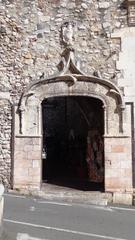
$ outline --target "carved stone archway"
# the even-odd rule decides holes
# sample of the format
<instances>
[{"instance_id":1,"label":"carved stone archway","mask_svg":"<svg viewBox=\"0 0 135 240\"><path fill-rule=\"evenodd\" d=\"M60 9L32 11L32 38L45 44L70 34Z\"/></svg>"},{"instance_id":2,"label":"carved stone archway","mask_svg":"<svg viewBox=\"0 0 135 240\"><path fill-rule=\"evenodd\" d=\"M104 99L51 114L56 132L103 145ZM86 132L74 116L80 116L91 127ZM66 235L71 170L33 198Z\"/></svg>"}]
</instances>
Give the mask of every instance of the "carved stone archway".
<instances>
[{"instance_id":1,"label":"carved stone archway","mask_svg":"<svg viewBox=\"0 0 135 240\"><path fill-rule=\"evenodd\" d=\"M113 111L114 110L118 112L117 116L119 124L119 129L117 133L123 132L123 123L122 119L123 111L125 107L124 101L121 93L118 87L111 82L94 76L89 76L85 74L75 65L74 50L69 48L63 52L62 59L59 65L60 71L55 75L48 78L42 79L39 81L33 82L26 90L22 96L19 108L21 119L22 120L21 124L20 133L24 133L27 134L24 129L25 115L29 106L39 106L45 97L46 98L56 96L62 96L78 95L94 97L100 99L103 103L106 113L105 131L108 135L110 126L108 126L109 118L108 120L109 115L109 111ZM108 110L111 108L112 110Z\"/></svg>"},{"instance_id":2,"label":"carved stone archway","mask_svg":"<svg viewBox=\"0 0 135 240\"><path fill-rule=\"evenodd\" d=\"M42 148L41 123L41 103L46 98L58 96L85 96L92 97L102 100L104 111L104 130L105 134L104 138L105 148L105 191L123 191L132 189L132 182L131 177L123 183L124 173L122 173L120 165L116 172L116 166L118 163L113 164L117 158L122 162L126 161L128 155L129 167L132 176L131 149L131 144L129 140L130 136L127 136L125 131L126 127L126 122L124 119L124 114L125 104L121 93L118 87L110 81L105 80L95 76L88 76L81 71L75 62L74 53L74 49L68 48L64 51L59 67L59 72L55 75L32 83L26 90L22 96L16 116L15 150L14 167L14 187L35 187L40 188L41 180L41 152ZM123 155L121 160L119 157ZM26 167L21 168L22 165Z\"/></svg>"}]
</instances>

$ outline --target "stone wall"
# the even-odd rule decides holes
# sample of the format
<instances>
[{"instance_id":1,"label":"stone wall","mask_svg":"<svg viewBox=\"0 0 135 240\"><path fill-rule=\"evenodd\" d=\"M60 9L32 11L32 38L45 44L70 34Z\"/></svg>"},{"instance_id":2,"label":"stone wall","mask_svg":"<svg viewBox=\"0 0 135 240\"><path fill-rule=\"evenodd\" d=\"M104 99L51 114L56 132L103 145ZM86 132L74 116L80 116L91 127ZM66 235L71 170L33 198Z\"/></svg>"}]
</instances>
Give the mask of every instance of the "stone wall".
<instances>
[{"instance_id":1,"label":"stone wall","mask_svg":"<svg viewBox=\"0 0 135 240\"><path fill-rule=\"evenodd\" d=\"M3 99L2 101L0 98L0 179L6 187L10 187L9 186L11 182L11 105L8 101Z\"/></svg>"},{"instance_id":2,"label":"stone wall","mask_svg":"<svg viewBox=\"0 0 135 240\"><path fill-rule=\"evenodd\" d=\"M55 1L50 0L46 1L37 0L33 1L28 0L23 1L19 0L15 1L11 1L1 0L0 5L0 20L1 62L2 69L1 78L1 85L3 84L6 89L11 89L11 95L13 99L18 99L20 94L30 81L37 80L43 75L49 75L55 72L63 46L61 43L60 37L61 25L66 21L73 20L74 24L74 45L76 52L76 57L81 60L81 66L84 71L90 73L101 74L103 78L112 79L112 81L116 81L117 70L115 67L116 60L120 49L120 41L117 39L111 39L111 34L113 30L124 26L127 24L127 12L122 6L122 0L116 1L115 0L105 1L72 0L68 1L63 0Z\"/></svg>"},{"instance_id":3,"label":"stone wall","mask_svg":"<svg viewBox=\"0 0 135 240\"><path fill-rule=\"evenodd\" d=\"M14 174L13 181L15 190L16 189L20 189L27 188L25 189L34 188L40 188L41 180L41 169L42 171L41 162L41 139L40 137L36 137L32 136L34 137L17 137L15 143L15 147L14 166Z\"/></svg>"},{"instance_id":4,"label":"stone wall","mask_svg":"<svg viewBox=\"0 0 135 240\"><path fill-rule=\"evenodd\" d=\"M80 68L87 74L92 74L112 81L116 84L118 78L121 74L120 70L116 68L116 61L117 61L120 49L120 38L111 38L111 34L114 30L127 26L127 11L123 4L123 0L113 0L107 1L99 0L50 0L46 1L40 0L0 0L0 80L0 97L3 93L9 94L10 99L12 104L18 104L21 95L28 85L35 80L39 80L53 73L57 72L57 68L64 45L61 41L61 27L64 22L69 21L74 21L74 37L73 46L75 50L76 59L80 61ZM10 185L11 150L10 146L11 140L11 110L8 104L7 108L3 99L0 108L2 121L6 124L1 125L0 141L2 142L2 148L0 173L5 184Z\"/></svg>"},{"instance_id":5,"label":"stone wall","mask_svg":"<svg viewBox=\"0 0 135 240\"><path fill-rule=\"evenodd\" d=\"M130 104L132 104L132 126L133 146L132 144L133 150L133 167L134 175L133 179L134 189L135 187L135 133L134 135L135 129L134 124L135 108L134 104L135 100L135 94L134 96L135 88L134 80L135 74L135 70L134 66L135 62L135 57L133 49L135 48L135 28L133 27L129 28L128 26L128 28L124 28L116 31L111 35L114 37L121 38L121 43L122 41L121 47L121 51L119 55L119 59L117 62L117 67L121 72L122 73L118 78L118 85L119 85L123 88L124 92L124 96L125 102L127 102Z\"/></svg>"},{"instance_id":6,"label":"stone wall","mask_svg":"<svg viewBox=\"0 0 135 240\"><path fill-rule=\"evenodd\" d=\"M132 167L131 148L131 139L130 137L126 138L121 137L115 138L116 137L113 137L109 138L105 138L105 187L106 191L117 192L132 192Z\"/></svg>"}]
</instances>

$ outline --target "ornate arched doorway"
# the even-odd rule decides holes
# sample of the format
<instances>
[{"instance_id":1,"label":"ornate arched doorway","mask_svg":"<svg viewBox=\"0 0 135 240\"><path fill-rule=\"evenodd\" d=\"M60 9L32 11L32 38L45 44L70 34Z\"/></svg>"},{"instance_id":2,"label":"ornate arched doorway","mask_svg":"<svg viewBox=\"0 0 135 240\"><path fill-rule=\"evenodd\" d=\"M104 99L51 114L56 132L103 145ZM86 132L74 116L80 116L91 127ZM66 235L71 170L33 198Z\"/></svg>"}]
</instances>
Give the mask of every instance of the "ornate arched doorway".
<instances>
[{"instance_id":1,"label":"ornate arched doorway","mask_svg":"<svg viewBox=\"0 0 135 240\"><path fill-rule=\"evenodd\" d=\"M104 140L104 183L105 191L124 191L132 188L132 170L131 149L131 136L128 136L126 126L128 124L124 114L124 103L122 95L118 87L111 82L94 76L88 76L80 71L77 67L74 60L74 50L68 48L62 57L62 61L59 65L61 68L57 74L48 78L40 80L31 84L21 97L20 104L15 115L15 120L16 124L15 131L14 164L14 187L23 187L40 188L42 180L42 149L43 151L42 138L42 102L46 99L60 97L64 99L64 97L70 98L95 99L93 101L102 103L102 110L104 118L103 128L104 128L103 134ZM130 171L131 176L125 179L124 172L128 169ZM72 136L74 131L69 131ZM124 163L128 160L128 166ZM98 115L97 111L96 115Z\"/></svg>"}]
</instances>

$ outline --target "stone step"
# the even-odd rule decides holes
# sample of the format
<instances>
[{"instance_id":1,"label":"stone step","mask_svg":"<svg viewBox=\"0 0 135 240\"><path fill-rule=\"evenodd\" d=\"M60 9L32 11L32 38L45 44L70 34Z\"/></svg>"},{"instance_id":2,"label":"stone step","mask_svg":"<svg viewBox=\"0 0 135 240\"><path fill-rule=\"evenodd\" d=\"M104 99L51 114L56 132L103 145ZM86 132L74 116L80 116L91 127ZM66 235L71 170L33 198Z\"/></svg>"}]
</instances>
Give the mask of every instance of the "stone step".
<instances>
[{"instance_id":1,"label":"stone step","mask_svg":"<svg viewBox=\"0 0 135 240\"><path fill-rule=\"evenodd\" d=\"M41 190L20 190L19 192L22 194L24 194L38 197L43 198L46 200L62 201L67 202L73 203L77 203L84 204L82 203L89 204L100 205L104 206L112 202L112 193L106 193L98 191L84 191L71 188L67 187L60 186L46 183L42 185Z\"/></svg>"},{"instance_id":2,"label":"stone step","mask_svg":"<svg viewBox=\"0 0 135 240\"><path fill-rule=\"evenodd\" d=\"M40 196L50 200L58 200L70 202L93 204L100 205L106 205L110 202L112 201L112 195L111 193L107 193L96 191L83 191L66 187L59 186L55 185L47 184L43 184L41 190L38 194Z\"/></svg>"}]
</instances>

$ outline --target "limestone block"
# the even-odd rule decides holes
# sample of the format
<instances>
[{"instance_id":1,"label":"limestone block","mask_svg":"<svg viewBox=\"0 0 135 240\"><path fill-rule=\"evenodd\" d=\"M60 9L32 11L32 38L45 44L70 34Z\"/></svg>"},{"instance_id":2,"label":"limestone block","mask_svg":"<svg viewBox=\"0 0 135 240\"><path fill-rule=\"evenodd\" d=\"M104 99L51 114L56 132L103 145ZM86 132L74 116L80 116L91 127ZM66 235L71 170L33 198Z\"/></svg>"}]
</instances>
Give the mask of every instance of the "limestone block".
<instances>
[{"instance_id":1,"label":"limestone block","mask_svg":"<svg viewBox=\"0 0 135 240\"><path fill-rule=\"evenodd\" d=\"M118 158L118 161L116 158L115 160L111 162L111 166L114 171L116 171L116 170L121 168L121 163Z\"/></svg>"},{"instance_id":2,"label":"limestone block","mask_svg":"<svg viewBox=\"0 0 135 240\"><path fill-rule=\"evenodd\" d=\"M122 193L117 192L113 193L113 203L117 204L121 204L132 205L132 202L133 198L132 193Z\"/></svg>"},{"instance_id":3,"label":"limestone block","mask_svg":"<svg viewBox=\"0 0 135 240\"><path fill-rule=\"evenodd\" d=\"M112 152L119 153L124 152L125 148L124 145L118 144L119 145L114 145L112 148Z\"/></svg>"},{"instance_id":4,"label":"limestone block","mask_svg":"<svg viewBox=\"0 0 135 240\"><path fill-rule=\"evenodd\" d=\"M109 2L105 1L101 2L99 2L99 8L101 9L105 9L109 8L110 4Z\"/></svg>"},{"instance_id":5,"label":"limestone block","mask_svg":"<svg viewBox=\"0 0 135 240\"><path fill-rule=\"evenodd\" d=\"M28 168L24 168L26 169L19 167L18 166L16 173L15 174L15 178L17 178L23 181L24 178L28 178Z\"/></svg>"},{"instance_id":6,"label":"limestone block","mask_svg":"<svg viewBox=\"0 0 135 240\"><path fill-rule=\"evenodd\" d=\"M25 145L24 147L24 151L27 152L33 151L33 147L35 146L31 145Z\"/></svg>"},{"instance_id":7,"label":"limestone block","mask_svg":"<svg viewBox=\"0 0 135 240\"><path fill-rule=\"evenodd\" d=\"M38 168L39 166L39 160L32 160L32 167L34 168Z\"/></svg>"},{"instance_id":8,"label":"limestone block","mask_svg":"<svg viewBox=\"0 0 135 240\"><path fill-rule=\"evenodd\" d=\"M33 138L33 145L40 145L41 139L42 138Z\"/></svg>"},{"instance_id":9,"label":"limestone block","mask_svg":"<svg viewBox=\"0 0 135 240\"><path fill-rule=\"evenodd\" d=\"M88 8L87 4L83 3L82 2L81 7L84 9L88 9Z\"/></svg>"},{"instance_id":10,"label":"limestone block","mask_svg":"<svg viewBox=\"0 0 135 240\"><path fill-rule=\"evenodd\" d=\"M33 152L28 152L28 159L35 160L42 158L41 157L41 151L31 151Z\"/></svg>"},{"instance_id":11,"label":"limestone block","mask_svg":"<svg viewBox=\"0 0 135 240\"><path fill-rule=\"evenodd\" d=\"M41 151L41 146L39 145L34 145L33 148L34 151Z\"/></svg>"},{"instance_id":12,"label":"limestone block","mask_svg":"<svg viewBox=\"0 0 135 240\"><path fill-rule=\"evenodd\" d=\"M127 169L122 168L120 171L121 171L121 176L123 176L125 178L126 177L130 178L132 175L132 169L131 168Z\"/></svg>"},{"instance_id":13,"label":"limestone block","mask_svg":"<svg viewBox=\"0 0 135 240\"><path fill-rule=\"evenodd\" d=\"M121 188L120 178L118 177L113 178L109 176L107 177L105 177L105 191L112 192L114 192Z\"/></svg>"},{"instance_id":14,"label":"limestone block","mask_svg":"<svg viewBox=\"0 0 135 240\"><path fill-rule=\"evenodd\" d=\"M29 176L36 177L39 179L40 179L40 175L41 171L39 167L34 167L36 168L29 168Z\"/></svg>"},{"instance_id":15,"label":"limestone block","mask_svg":"<svg viewBox=\"0 0 135 240\"><path fill-rule=\"evenodd\" d=\"M121 161L121 168L127 169L131 169L131 161L128 161L128 159L124 161Z\"/></svg>"}]
</instances>

